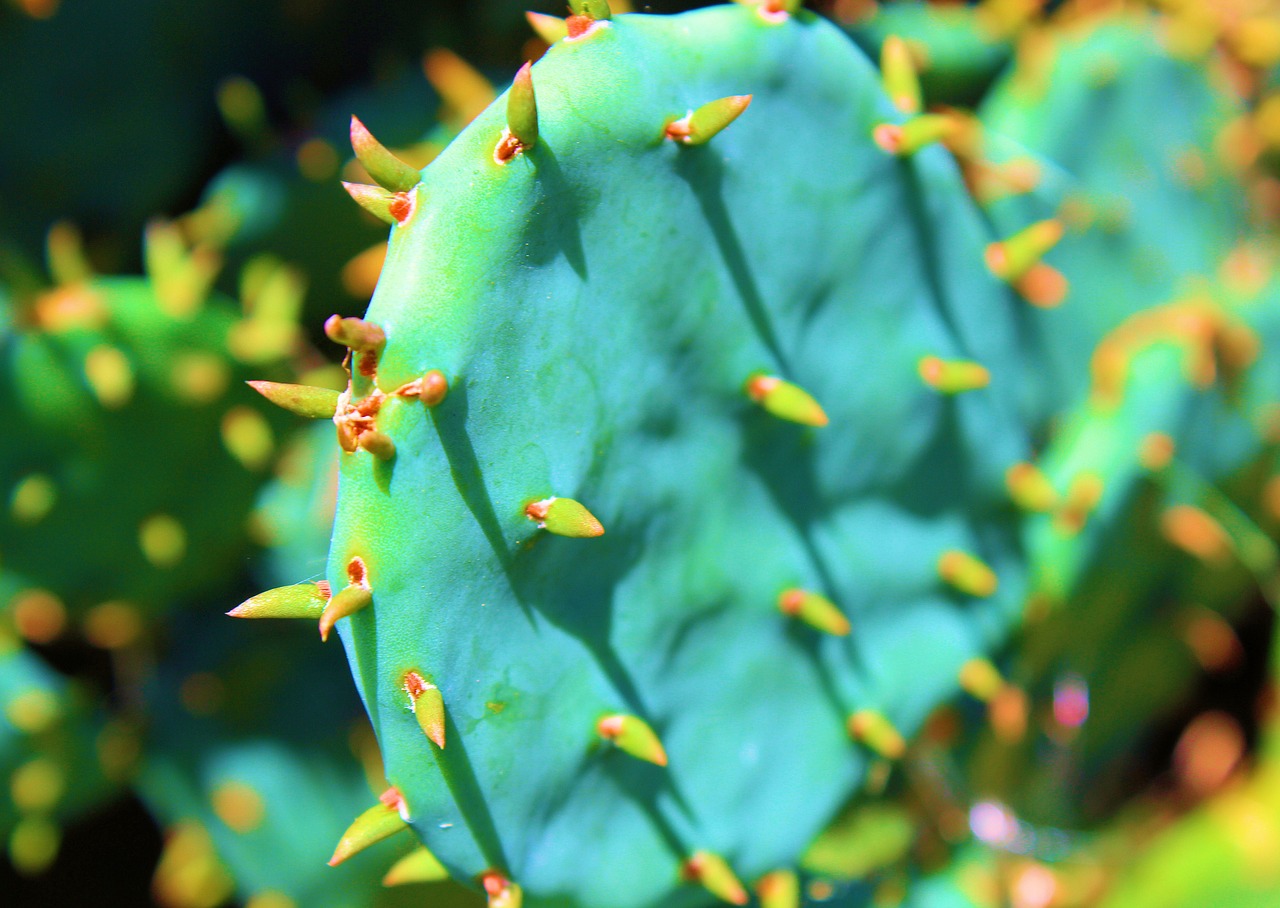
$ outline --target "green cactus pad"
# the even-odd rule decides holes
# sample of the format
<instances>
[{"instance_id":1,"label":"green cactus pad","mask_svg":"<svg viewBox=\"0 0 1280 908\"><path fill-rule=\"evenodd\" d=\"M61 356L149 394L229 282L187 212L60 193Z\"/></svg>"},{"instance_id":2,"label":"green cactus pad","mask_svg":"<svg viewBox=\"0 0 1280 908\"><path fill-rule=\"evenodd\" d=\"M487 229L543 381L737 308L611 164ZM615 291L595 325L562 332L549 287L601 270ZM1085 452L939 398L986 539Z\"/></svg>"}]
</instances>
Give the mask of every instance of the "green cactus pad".
<instances>
[{"instance_id":1,"label":"green cactus pad","mask_svg":"<svg viewBox=\"0 0 1280 908\"><path fill-rule=\"evenodd\" d=\"M393 782L404 794L414 830L456 876L471 880L494 868L522 886L526 905L695 905L711 898L681 876L723 858L743 882L796 862L813 835L859 785L877 749L897 753L936 703L955 692L960 665L997 645L1019 610L1023 583L1002 476L1028 449L1013 414L1022 364L1013 351L1010 292L981 263L988 235L949 157L934 147L899 160L874 144L875 127L903 120L880 89L877 73L832 26L741 5L667 18L622 15L558 44L531 70L538 111L538 144L498 155L508 105L501 98L428 168L392 238L383 277L366 318L386 331L386 346L357 352L350 401L338 416L345 447L329 576L333 591L368 581L374 604L338 624ZM760 373L795 384L819 403L830 424L801 427L753 403L743 384ZM748 94L752 104L708 144L692 148L668 138L667 126L713 100ZM655 730L670 760L665 769L602 742L596 722L617 712L637 716ZM780 612L778 595L796 587L828 597L852 622L848 637L818 633ZM541 530L525 509L552 498L577 501L605 530L598 538L562 538ZM948 395L920 378L925 358L982 363L990 383ZM944 583L938 563L951 550L976 556L999 577L974 595ZM410 691L439 687L446 711L446 747L430 742L411 711ZM449 379L449 393L433 410L398 390L437 368ZM377 432L378 459L360 441Z\"/></svg>"}]
</instances>

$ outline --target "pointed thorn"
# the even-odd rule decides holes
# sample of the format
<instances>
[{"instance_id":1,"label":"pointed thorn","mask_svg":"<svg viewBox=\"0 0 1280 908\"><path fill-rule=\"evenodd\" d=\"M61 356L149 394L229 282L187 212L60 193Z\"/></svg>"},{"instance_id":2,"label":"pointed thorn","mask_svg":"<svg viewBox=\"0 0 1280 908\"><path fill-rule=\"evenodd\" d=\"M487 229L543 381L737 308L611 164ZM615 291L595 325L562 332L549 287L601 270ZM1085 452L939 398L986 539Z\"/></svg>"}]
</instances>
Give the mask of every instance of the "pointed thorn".
<instances>
[{"instance_id":1,"label":"pointed thorn","mask_svg":"<svg viewBox=\"0 0 1280 908\"><path fill-rule=\"evenodd\" d=\"M423 376L397 389L394 393L399 396L419 399L427 408L433 408L441 404L447 395L449 388L448 381L445 375L439 370L433 370L428 372Z\"/></svg>"},{"instance_id":2,"label":"pointed thorn","mask_svg":"<svg viewBox=\"0 0 1280 908\"><path fill-rule=\"evenodd\" d=\"M757 374L750 377L745 386L745 391L749 398L760 405L769 413L779 418L804 425L818 427L827 425L829 420L822 408L811 395L799 386L769 375Z\"/></svg>"},{"instance_id":3,"label":"pointed thorn","mask_svg":"<svg viewBox=\"0 0 1280 908\"><path fill-rule=\"evenodd\" d=\"M959 682L962 689L971 696L983 702L991 702L1006 685L1005 679L991 661L984 658L974 658L963 664L959 673Z\"/></svg>"},{"instance_id":4,"label":"pointed thorn","mask_svg":"<svg viewBox=\"0 0 1280 908\"><path fill-rule=\"evenodd\" d=\"M888 35L881 46L881 68L883 85L892 102L903 113L911 115L918 114L922 108L922 94L915 63L907 43L897 35Z\"/></svg>"},{"instance_id":5,"label":"pointed thorn","mask_svg":"<svg viewBox=\"0 0 1280 908\"><path fill-rule=\"evenodd\" d=\"M988 565L973 555L957 550L948 550L941 555L937 563L938 574L945 583L964 594L979 598L988 598L998 591L998 577Z\"/></svg>"},{"instance_id":6,"label":"pointed thorn","mask_svg":"<svg viewBox=\"0 0 1280 908\"><path fill-rule=\"evenodd\" d=\"M348 586L340 591L329 600L319 619L319 629L322 642L326 642L336 622L369 606L372 602L372 595L370 589L354 586Z\"/></svg>"},{"instance_id":7,"label":"pointed thorn","mask_svg":"<svg viewBox=\"0 0 1280 908\"><path fill-rule=\"evenodd\" d=\"M329 597L326 584L303 583L269 590L252 597L225 614L238 618L315 618L322 612Z\"/></svg>"},{"instance_id":8,"label":"pointed thorn","mask_svg":"<svg viewBox=\"0 0 1280 908\"><path fill-rule=\"evenodd\" d=\"M490 870L481 875L480 882L487 896L487 908L521 908L522 902L522 892L519 886L509 880L505 874L496 870Z\"/></svg>"},{"instance_id":9,"label":"pointed thorn","mask_svg":"<svg viewBox=\"0 0 1280 908\"><path fill-rule=\"evenodd\" d=\"M554 16L530 11L525 13L526 18L530 26L537 36L547 44L552 45L568 36L568 27L564 19Z\"/></svg>"},{"instance_id":10,"label":"pointed thorn","mask_svg":"<svg viewBox=\"0 0 1280 908\"><path fill-rule=\"evenodd\" d=\"M386 338L382 328L375 324L359 318L351 317L344 318L335 314L329 317L324 324L324 330L327 337L334 342L361 353L368 352L380 353L385 345Z\"/></svg>"},{"instance_id":11,"label":"pointed thorn","mask_svg":"<svg viewBox=\"0 0 1280 908\"><path fill-rule=\"evenodd\" d=\"M741 95L721 98L707 103L683 117L668 124L666 128L666 137L685 145L695 146L704 144L712 139L741 115L749 105L753 95Z\"/></svg>"},{"instance_id":12,"label":"pointed thorn","mask_svg":"<svg viewBox=\"0 0 1280 908\"><path fill-rule=\"evenodd\" d=\"M713 895L723 901L737 905L746 905L749 900L749 895L723 857L707 851L699 850L687 859L681 869L682 877L687 881L700 884Z\"/></svg>"},{"instance_id":13,"label":"pointed thorn","mask_svg":"<svg viewBox=\"0 0 1280 908\"><path fill-rule=\"evenodd\" d=\"M374 429L359 433L358 438L358 445L380 460L387 461L395 458L396 448L392 439L384 433Z\"/></svg>"},{"instance_id":14,"label":"pointed thorn","mask_svg":"<svg viewBox=\"0 0 1280 908\"><path fill-rule=\"evenodd\" d=\"M380 796L378 804L362 813L343 834L332 856L328 862L329 866L336 866L357 853L380 841L408 828L407 808L403 798L396 788L390 788Z\"/></svg>"},{"instance_id":15,"label":"pointed thorn","mask_svg":"<svg viewBox=\"0 0 1280 908\"><path fill-rule=\"evenodd\" d=\"M940 114L920 114L901 124L883 123L876 126L872 134L873 141L885 152L901 157L911 156L930 144L946 140L951 137L955 130L957 121L953 117Z\"/></svg>"},{"instance_id":16,"label":"pointed thorn","mask_svg":"<svg viewBox=\"0 0 1280 908\"><path fill-rule=\"evenodd\" d=\"M340 393L334 390L312 386L264 381L250 381L246 383L272 403L299 416L318 419L331 419L336 412Z\"/></svg>"},{"instance_id":17,"label":"pointed thorn","mask_svg":"<svg viewBox=\"0 0 1280 908\"><path fill-rule=\"evenodd\" d=\"M439 748L444 749L446 741L445 707L441 693L437 687L426 679L418 671L409 671L403 677L402 688L408 696L411 710L424 734Z\"/></svg>"},{"instance_id":18,"label":"pointed thorn","mask_svg":"<svg viewBox=\"0 0 1280 908\"><path fill-rule=\"evenodd\" d=\"M1018 462L1009 467L1005 475L1006 486L1014 503L1023 510L1034 513L1042 513L1050 511L1058 504L1059 496L1048 478L1038 467L1028 462Z\"/></svg>"},{"instance_id":19,"label":"pointed thorn","mask_svg":"<svg viewBox=\"0 0 1280 908\"><path fill-rule=\"evenodd\" d=\"M1063 222L1057 219L1047 219L1032 224L1005 240L988 244L984 254L984 259L989 270L997 277L1011 284L1016 284L1026 277L1034 266L1062 239L1064 232Z\"/></svg>"},{"instance_id":20,"label":"pointed thorn","mask_svg":"<svg viewBox=\"0 0 1280 908\"><path fill-rule=\"evenodd\" d=\"M392 207L402 195L393 193L379 187L343 181L342 185L351 197L355 201L365 210L380 220L392 226L398 223L397 217L392 211Z\"/></svg>"},{"instance_id":21,"label":"pointed thorn","mask_svg":"<svg viewBox=\"0 0 1280 908\"><path fill-rule=\"evenodd\" d=\"M324 609L319 621L321 640L326 642L335 623L342 618L349 616L369 606L372 602L372 593L368 578L367 566L361 557L355 556L347 564L348 585L330 599Z\"/></svg>"},{"instance_id":22,"label":"pointed thorn","mask_svg":"<svg viewBox=\"0 0 1280 908\"><path fill-rule=\"evenodd\" d=\"M533 502L526 506L525 513L528 518L538 523L539 528L543 528L556 535L577 538L591 538L603 535L605 531L598 519L580 503L572 499L552 497L539 501Z\"/></svg>"},{"instance_id":23,"label":"pointed thorn","mask_svg":"<svg viewBox=\"0 0 1280 908\"><path fill-rule=\"evenodd\" d=\"M519 152L527 151L536 145L538 138L538 118L535 92L532 77L532 63L526 62L520 69L516 75L508 95L507 119L509 133L519 146Z\"/></svg>"},{"instance_id":24,"label":"pointed thorn","mask_svg":"<svg viewBox=\"0 0 1280 908\"><path fill-rule=\"evenodd\" d=\"M776 870L758 879L754 887L760 903L760 908L800 908L800 889L798 877L792 870Z\"/></svg>"},{"instance_id":25,"label":"pointed thorn","mask_svg":"<svg viewBox=\"0 0 1280 908\"><path fill-rule=\"evenodd\" d=\"M918 373L926 385L943 394L952 395L984 388L990 384L990 374L986 367L974 362L962 360L944 360L935 356L925 356L918 362Z\"/></svg>"},{"instance_id":26,"label":"pointed thorn","mask_svg":"<svg viewBox=\"0 0 1280 908\"><path fill-rule=\"evenodd\" d=\"M664 767L668 764L668 758L664 748L656 734L650 726L638 717L622 714L613 714L601 718L597 723L597 732L603 738L612 742L622 751L636 758Z\"/></svg>"},{"instance_id":27,"label":"pointed thorn","mask_svg":"<svg viewBox=\"0 0 1280 908\"><path fill-rule=\"evenodd\" d=\"M393 193L406 193L417 185L421 177L420 172L393 154L374 137L357 117L352 116L350 124L351 143L357 159L379 186Z\"/></svg>"},{"instance_id":28,"label":"pointed thorn","mask_svg":"<svg viewBox=\"0 0 1280 908\"><path fill-rule=\"evenodd\" d=\"M407 884L437 882L449 879L449 872L425 846L419 846L399 860L390 868L382 880L382 886L389 887Z\"/></svg>"},{"instance_id":29,"label":"pointed thorn","mask_svg":"<svg viewBox=\"0 0 1280 908\"><path fill-rule=\"evenodd\" d=\"M850 716L847 723L848 732L851 738L867 747L885 759L894 760L900 759L906 753L906 743L901 734L880 711L864 709L857 711Z\"/></svg>"},{"instance_id":30,"label":"pointed thorn","mask_svg":"<svg viewBox=\"0 0 1280 908\"><path fill-rule=\"evenodd\" d=\"M832 601L816 593L796 588L783 590L778 599L778 608L785 614L796 618L817 630L837 636L846 636L850 633L851 627L849 620Z\"/></svg>"}]
</instances>

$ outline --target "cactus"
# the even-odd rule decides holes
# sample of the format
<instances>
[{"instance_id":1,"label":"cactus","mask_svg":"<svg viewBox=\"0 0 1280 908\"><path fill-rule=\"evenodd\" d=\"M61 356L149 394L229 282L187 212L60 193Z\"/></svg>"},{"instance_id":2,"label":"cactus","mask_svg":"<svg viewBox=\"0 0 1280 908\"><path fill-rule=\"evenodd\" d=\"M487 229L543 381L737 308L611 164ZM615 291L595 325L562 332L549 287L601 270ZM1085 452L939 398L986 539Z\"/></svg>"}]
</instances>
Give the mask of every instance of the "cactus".
<instances>
[{"instance_id":1,"label":"cactus","mask_svg":"<svg viewBox=\"0 0 1280 908\"><path fill-rule=\"evenodd\" d=\"M16 580L4 604L20 628L40 626L35 640L49 643L72 618L90 639L110 648L131 642L144 630L145 620L198 590L226 589L249 542L245 526L257 487L270 464L279 423L237 379L249 368L289 375L283 364L301 348L296 322L297 291L286 270L257 267L245 286L253 309L245 315L227 299L207 291L215 263L204 250L185 250L172 229L158 225L149 232L150 278L93 277L67 234L55 230L52 241L56 288L17 294L4 313L3 383L25 443L6 447L0 466L9 505L0 523L5 572ZM69 557L68 540L94 540ZM205 491L192 495L194 482Z\"/></svg>"},{"instance_id":2,"label":"cactus","mask_svg":"<svg viewBox=\"0 0 1280 908\"><path fill-rule=\"evenodd\" d=\"M1021 291L1041 307L1030 321L1034 356L1050 379L1037 385L1046 397L1034 404L1042 421L1079 402L1087 390L1088 372L1083 367L1102 338L1135 313L1195 291L1197 277L1214 278L1237 246L1245 204L1239 185L1209 150L1240 106L1201 65L1169 57L1154 36L1154 23L1146 17L1117 15L1074 22L1055 30L1029 33L1021 43L1018 63L984 101L979 112L989 164L983 174L998 196L987 207L1002 233L1018 235L1029 222L1052 218L1058 232L1049 238L1044 265L1027 275ZM1002 192L998 177L1002 167L1006 182Z\"/></svg>"},{"instance_id":3,"label":"cactus","mask_svg":"<svg viewBox=\"0 0 1280 908\"><path fill-rule=\"evenodd\" d=\"M901 42L918 72L925 105L975 105L986 93L999 74L1013 58L1013 39L1036 11L1038 4L992 0L977 4L935 4L905 0L877 5L871 17L847 26L849 33L870 56L880 59L890 38Z\"/></svg>"},{"instance_id":4,"label":"cactus","mask_svg":"<svg viewBox=\"0 0 1280 908\"><path fill-rule=\"evenodd\" d=\"M91 705L85 691L55 673L5 629L0 627L0 779L4 779L4 796L0 798L0 834L14 867L25 874L39 873L50 865L58 852L63 825L110 797L131 776L137 747L131 730L121 721L110 722Z\"/></svg>"},{"instance_id":5,"label":"cactus","mask_svg":"<svg viewBox=\"0 0 1280 908\"><path fill-rule=\"evenodd\" d=\"M383 888L379 883L395 863L413 850L407 836L333 869L325 864L350 817L385 788L371 734L336 653L320 650L294 626L279 627L252 647L242 625L225 626L220 616L192 617L181 620L177 635L189 643L169 657L150 689L148 711L154 718L139 776L139 791L150 809L170 833L170 865L156 880L169 905L195 904L201 893L221 893L216 903L234 892L242 899L301 906L408 906L432 897L442 904L466 904L466 893L453 886ZM224 872L199 876L175 848L207 835L210 859ZM300 680L305 684L307 709L298 710Z\"/></svg>"},{"instance_id":6,"label":"cactus","mask_svg":"<svg viewBox=\"0 0 1280 908\"><path fill-rule=\"evenodd\" d=\"M820 19L767 5L720 8L676 17L605 17L599 4L584 4L558 44L415 181L363 138L365 165L385 186L353 190L358 201L395 223L385 271L365 319L330 319L329 336L351 348L352 381L334 413L344 453L328 588L291 587L246 605L240 614L305 614L339 630L410 826L455 876L482 882L497 903L521 888L526 904L697 904L709 896L744 901L743 884L788 867L876 761L899 758L930 708L958 690L961 667L999 643L1018 612L1023 581L1003 474L1028 453L1014 406L1022 367L1004 343L1018 300L981 262L988 235L945 152L924 146L848 42ZM595 846L584 874L580 839L587 829ZM664 78L637 78L661 58Z\"/></svg>"}]
</instances>

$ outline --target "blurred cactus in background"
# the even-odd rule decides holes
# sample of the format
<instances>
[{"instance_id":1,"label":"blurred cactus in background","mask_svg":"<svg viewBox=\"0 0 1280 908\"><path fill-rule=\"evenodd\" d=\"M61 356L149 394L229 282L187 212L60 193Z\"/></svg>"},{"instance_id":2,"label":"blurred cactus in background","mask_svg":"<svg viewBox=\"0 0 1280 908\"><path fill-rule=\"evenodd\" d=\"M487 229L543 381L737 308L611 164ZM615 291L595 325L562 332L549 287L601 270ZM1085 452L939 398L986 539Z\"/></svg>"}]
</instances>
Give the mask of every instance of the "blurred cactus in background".
<instances>
[{"instance_id":1,"label":"blurred cactus in background","mask_svg":"<svg viewBox=\"0 0 1280 908\"><path fill-rule=\"evenodd\" d=\"M10 0L0 18L0 368L15 426L0 462L7 497L0 523L0 901L18 906L648 908L723 904L1015 908L1280 904L1273 609L1280 601L1280 9L1265 2L742 0L737 3L429 2L387 10L354 3L128 3Z\"/></svg>"}]
</instances>

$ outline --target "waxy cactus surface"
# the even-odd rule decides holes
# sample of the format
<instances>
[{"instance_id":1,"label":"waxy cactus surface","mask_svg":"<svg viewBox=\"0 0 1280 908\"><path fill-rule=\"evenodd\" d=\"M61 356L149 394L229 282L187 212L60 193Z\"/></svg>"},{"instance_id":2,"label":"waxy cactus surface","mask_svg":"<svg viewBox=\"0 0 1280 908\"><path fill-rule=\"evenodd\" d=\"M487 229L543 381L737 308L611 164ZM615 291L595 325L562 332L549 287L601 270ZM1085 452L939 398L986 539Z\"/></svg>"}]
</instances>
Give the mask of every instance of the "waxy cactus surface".
<instances>
[{"instance_id":1,"label":"waxy cactus surface","mask_svg":"<svg viewBox=\"0 0 1280 908\"><path fill-rule=\"evenodd\" d=\"M958 689L961 666L998 644L1019 612L1023 582L1004 472L1028 454L1014 406L1023 365L1012 352L1012 311L1023 304L982 263L989 234L942 148L888 150L875 136L903 121L870 65L835 28L807 14L736 5L671 17L575 18L562 41L408 187L388 163L386 188L352 191L395 223L383 276L365 319L330 319L329 336L352 347L352 383L335 413L343 454L326 623L337 622L408 823L453 874L530 905L672 905L745 900L743 885L790 866L876 760L898 758L930 709Z\"/></svg>"}]
</instances>

